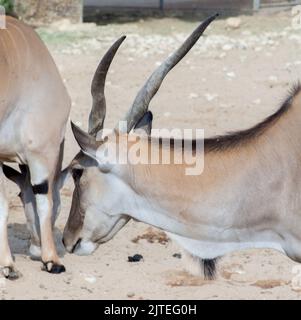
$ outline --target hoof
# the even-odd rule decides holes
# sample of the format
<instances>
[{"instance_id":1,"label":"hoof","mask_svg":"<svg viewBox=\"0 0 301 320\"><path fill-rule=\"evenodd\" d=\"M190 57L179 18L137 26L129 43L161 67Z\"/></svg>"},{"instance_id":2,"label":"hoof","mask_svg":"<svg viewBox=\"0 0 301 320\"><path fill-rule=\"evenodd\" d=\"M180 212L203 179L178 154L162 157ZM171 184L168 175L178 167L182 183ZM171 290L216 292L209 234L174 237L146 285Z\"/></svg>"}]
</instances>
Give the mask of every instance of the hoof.
<instances>
[{"instance_id":1,"label":"hoof","mask_svg":"<svg viewBox=\"0 0 301 320\"><path fill-rule=\"evenodd\" d=\"M16 270L12 267L6 267L2 268L2 273L6 279L14 281L15 280L16 280L23 276L22 275L19 271Z\"/></svg>"},{"instance_id":2,"label":"hoof","mask_svg":"<svg viewBox=\"0 0 301 320\"><path fill-rule=\"evenodd\" d=\"M58 274L62 273L66 271L65 267L63 265L55 264L54 262L50 261L51 262L46 262L43 267L42 270L47 271L49 273L54 274Z\"/></svg>"}]
</instances>

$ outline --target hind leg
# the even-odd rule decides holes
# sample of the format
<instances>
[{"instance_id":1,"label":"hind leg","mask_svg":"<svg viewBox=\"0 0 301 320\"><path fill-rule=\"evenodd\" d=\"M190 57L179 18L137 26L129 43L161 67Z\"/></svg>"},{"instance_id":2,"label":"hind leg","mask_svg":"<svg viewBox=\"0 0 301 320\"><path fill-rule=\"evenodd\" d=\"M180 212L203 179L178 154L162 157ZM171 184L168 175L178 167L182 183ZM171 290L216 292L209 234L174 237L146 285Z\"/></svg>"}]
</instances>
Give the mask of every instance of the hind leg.
<instances>
[{"instance_id":1,"label":"hind leg","mask_svg":"<svg viewBox=\"0 0 301 320\"><path fill-rule=\"evenodd\" d=\"M39 220L41 243L41 251L42 261L44 265L44 270L50 273L60 273L65 271L65 267L61 263L59 259L55 245L53 233L53 222L52 218L53 214L53 191L54 175L57 163L57 159L50 157L56 153L52 152L47 155L49 155L48 159L42 159L34 156L29 158L28 162L30 173L32 188L36 202L36 207Z\"/></svg>"},{"instance_id":2,"label":"hind leg","mask_svg":"<svg viewBox=\"0 0 301 320\"><path fill-rule=\"evenodd\" d=\"M9 246L8 239L7 229L8 213L8 202L5 191L4 186L4 179L5 177L3 173L2 164L0 166L0 272L7 278L12 280L16 279L21 275L15 269L13 260Z\"/></svg>"},{"instance_id":3,"label":"hind leg","mask_svg":"<svg viewBox=\"0 0 301 320\"><path fill-rule=\"evenodd\" d=\"M40 227L36 210L35 196L34 196L31 184L29 170L26 165L21 165L19 166L21 173L7 165L3 165L3 172L8 179L17 184L21 191L19 195L22 201L27 221L27 227L30 233L31 239L31 243L29 251L32 258L37 259L41 258L41 248L39 231Z\"/></svg>"},{"instance_id":4,"label":"hind leg","mask_svg":"<svg viewBox=\"0 0 301 320\"><path fill-rule=\"evenodd\" d=\"M29 252L32 259L37 260L41 258L41 249L40 232L39 234L40 229L36 206L35 196L32 189L30 177L29 168L25 165L21 165L20 168L23 182L20 186L21 192L21 199L23 204L27 222L27 227L30 233L31 238L30 243Z\"/></svg>"}]
</instances>

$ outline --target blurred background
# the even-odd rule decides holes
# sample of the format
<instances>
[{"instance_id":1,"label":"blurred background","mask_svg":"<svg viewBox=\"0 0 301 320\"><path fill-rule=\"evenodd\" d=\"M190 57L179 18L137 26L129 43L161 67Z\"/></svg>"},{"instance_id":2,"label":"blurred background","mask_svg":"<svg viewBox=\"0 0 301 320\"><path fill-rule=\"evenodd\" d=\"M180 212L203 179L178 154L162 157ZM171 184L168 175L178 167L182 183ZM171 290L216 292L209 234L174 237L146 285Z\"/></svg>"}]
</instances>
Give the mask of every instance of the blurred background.
<instances>
[{"instance_id":1,"label":"blurred background","mask_svg":"<svg viewBox=\"0 0 301 320\"><path fill-rule=\"evenodd\" d=\"M61 18L66 18L73 22L90 21L97 21L109 16L142 15L177 15L179 16L192 15L196 16L200 14L208 13L218 10L226 14L249 13L260 10L270 8L282 8L295 5L300 3L300 1L294 0L196 0L60 0L62 1L54 0L49 1L45 0L0 0L0 5L4 6L9 14L14 12L24 20L37 23L49 23Z\"/></svg>"}]
</instances>

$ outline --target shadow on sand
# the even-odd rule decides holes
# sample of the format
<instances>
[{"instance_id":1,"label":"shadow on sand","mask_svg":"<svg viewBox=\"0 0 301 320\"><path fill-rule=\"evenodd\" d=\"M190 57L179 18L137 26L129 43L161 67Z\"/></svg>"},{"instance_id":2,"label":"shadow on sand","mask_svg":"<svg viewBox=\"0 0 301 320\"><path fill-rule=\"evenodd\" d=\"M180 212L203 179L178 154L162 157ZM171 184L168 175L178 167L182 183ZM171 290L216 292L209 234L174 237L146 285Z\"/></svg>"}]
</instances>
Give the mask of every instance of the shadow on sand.
<instances>
[{"instance_id":1,"label":"shadow on sand","mask_svg":"<svg viewBox=\"0 0 301 320\"><path fill-rule=\"evenodd\" d=\"M22 224L14 223L8 225L8 235L10 248L12 252L13 255L25 255L29 256L30 236L29 232L27 228L26 224ZM57 251L59 256L62 257L65 255L66 251L64 247L61 238L62 240L62 234L60 230L56 228L55 228L54 232Z\"/></svg>"}]
</instances>

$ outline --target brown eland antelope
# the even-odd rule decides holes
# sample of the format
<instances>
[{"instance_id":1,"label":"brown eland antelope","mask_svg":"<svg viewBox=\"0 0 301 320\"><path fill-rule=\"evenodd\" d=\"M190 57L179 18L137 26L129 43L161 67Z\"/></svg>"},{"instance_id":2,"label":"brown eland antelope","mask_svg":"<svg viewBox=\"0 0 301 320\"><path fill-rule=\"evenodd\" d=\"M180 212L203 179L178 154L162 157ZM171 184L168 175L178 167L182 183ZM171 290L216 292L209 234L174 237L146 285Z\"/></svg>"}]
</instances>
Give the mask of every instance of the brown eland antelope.
<instances>
[{"instance_id":1,"label":"brown eland antelope","mask_svg":"<svg viewBox=\"0 0 301 320\"><path fill-rule=\"evenodd\" d=\"M60 207L60 199L59 190L62 185L61 167L64 147L64 136L71 106L70 99L54 62L47 49L38 36L29 26L11 17L6 17L6 29L0 29L0 76L1 80L0 91L0 173L1 177L0 200L0 267L4 275L8 278L13 279L18 277L18 273L15 269L7 238L8 202L4 188L4 179L5 175L21 187L21 197L24 205L31 237L31 244L30 251L33 256L41 256L45 271L52 273L62 273L65 269L58 257L55 246L52 230L53 224ZM20 165L21 173L2 164L6 162L14 162Z\"/></svg>"},{"instance_id":2,"label":"brown eland antelope","mask_svg":"<svg viewBox=\"0 0 301 320\"><path fill-rule=\"evenodd\" d=\"M203 140L204 150L199 154L195 151L195 157L204 157L204 169L201 175L190 176L186 175L182 165L172 163L168 165L137 164L139 165L112 163L108 165L106 154L112 142L109 135L100 135L100 139L96 139L97 132L103 128L106 111L104 88L106 73L116 51L123 38L110 49L97 70L98 86L92 85L92 91L94 102L90 118L89 135L73 124L73 132L82 150L73 161L70 167L75 183L75 187L70 215L64 231L63 241L68 251L81 255L91 254L101 244L112 238L131 218L152 225L165 231L189 253L203 264L205 276L213 277L215 269L215 260L226 253L247 248L271 248L281 251L294 260L301 262L301 169L301 141L299 137L301 121L301 86L296 86L279 109L264 121L247 130ZM179 49L164 62L152 75L138 94L131 109L126 115L127 127L126 132L115 129L112 134L117 135L116 144L129 150L132 146L131 129L147 125L151 127L151 118L147 112L149 104L159 88L165 76L189 51L216 16L208 19L199 26ZM173 154L185 153L183 141L172 140ZM141 135L139 142L149 151L151 139ZM164 146L161 139L157 139L157 153L162 154ZM195 146L199 141L195 140L191 142Z\"/></svg>"}]
</instances>

